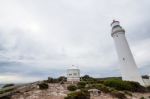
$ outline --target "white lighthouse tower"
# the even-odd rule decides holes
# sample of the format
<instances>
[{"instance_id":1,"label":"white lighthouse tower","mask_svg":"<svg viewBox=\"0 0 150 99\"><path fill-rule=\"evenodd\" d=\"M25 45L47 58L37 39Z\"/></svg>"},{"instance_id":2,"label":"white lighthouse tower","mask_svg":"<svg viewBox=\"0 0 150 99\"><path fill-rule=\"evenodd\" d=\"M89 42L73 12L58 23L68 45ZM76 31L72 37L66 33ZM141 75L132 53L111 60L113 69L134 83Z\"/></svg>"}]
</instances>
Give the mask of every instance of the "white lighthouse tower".
<instances>
[{"instance_id":1,"label":"white lighthouse tower","mask_svg":"<svg viewBox=\"0 0 150 99\"><path fill-rule=\"evenodd\" d=\"M111 23L112 29L111 36L113 37L115 44L119 60L120 64L121 73L123 81L124 80L129 81L133 81L138 82L142 85L144 85L144 83L142 79L142 78L138 72L138 68L137 67L134 59L130 49L127 41L125 35L125 31L120 25L119 21L115 21L115 20Z\"/></svg>"}]
</instances>

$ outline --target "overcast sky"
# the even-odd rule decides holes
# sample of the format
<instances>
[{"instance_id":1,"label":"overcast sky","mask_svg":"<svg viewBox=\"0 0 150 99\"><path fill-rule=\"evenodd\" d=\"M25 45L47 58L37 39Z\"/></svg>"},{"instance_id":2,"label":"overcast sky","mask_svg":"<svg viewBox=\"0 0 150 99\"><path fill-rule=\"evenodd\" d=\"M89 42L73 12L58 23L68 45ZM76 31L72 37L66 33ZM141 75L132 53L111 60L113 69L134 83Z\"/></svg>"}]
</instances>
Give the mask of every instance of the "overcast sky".
<instances>
[{"instance_id":1,"label":"overcast sky","mask_svg":"<svg viewBox=\"0 0 150 99\"><path fill-rule=\"evenodd\" d=\"M139 68L141 74L150 74L150 16L149 12L150 6L150 0L82 0L1 0L0 3L0 83L9 82L28 82L38 80L45 79L49 76L56 77L63 75L66 75L65 71L72 65L78 66L81 70L81 75L88 74L95 77L120 76L119 64L114 42L111 36L111 29L110 24L114 18L119 21L121 25L126 31L126 36L128 41L134 57Z\"/></svg>"}]
</instances>

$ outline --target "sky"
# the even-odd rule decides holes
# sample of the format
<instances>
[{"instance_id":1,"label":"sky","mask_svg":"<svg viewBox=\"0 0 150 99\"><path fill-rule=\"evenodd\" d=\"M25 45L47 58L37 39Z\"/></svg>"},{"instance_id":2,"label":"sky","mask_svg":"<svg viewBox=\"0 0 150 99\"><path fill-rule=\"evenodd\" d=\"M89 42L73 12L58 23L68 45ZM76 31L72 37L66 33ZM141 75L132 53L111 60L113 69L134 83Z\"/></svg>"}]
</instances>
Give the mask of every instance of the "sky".
<instances>
[{"instance_id":1,"label":"sky","mask_svg":"<svg viewBox=\"0 0 150 99\"><path fill-rule=\"evenodd\" d=\"M111 27L110 25L113 19L120 21L121 26L126 30L126 36L128 41L137 65L141 74L150 74L150 53L149 55L150 47L150 16L149 12L150 6L150 0L82 0L1 0L0 3L0 83L13 83L11 82L19 83L30 82L45 79L50 76L51 77L57 77L66 75L66 70L72 65L79 67L82 75L87 74L96 77L101 77L120 76L119 64L114 42L111 36Z\"/></svg>"}]
</instances>

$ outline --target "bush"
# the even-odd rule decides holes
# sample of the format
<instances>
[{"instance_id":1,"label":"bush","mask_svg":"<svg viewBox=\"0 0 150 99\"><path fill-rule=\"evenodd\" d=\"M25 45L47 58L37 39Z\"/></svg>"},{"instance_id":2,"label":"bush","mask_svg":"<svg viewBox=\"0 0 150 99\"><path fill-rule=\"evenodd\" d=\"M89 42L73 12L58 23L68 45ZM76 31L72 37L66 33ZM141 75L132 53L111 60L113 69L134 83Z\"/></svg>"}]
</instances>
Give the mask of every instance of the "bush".
<instances>
[{"instance_id":1,"label":"bush","mask_svg":"<svg viewBox=\"0 0 150 99\"><path fill-rule=\"evenodd\" d=\"M109 93L113 88L106 87L105 85L101 84L89 84L87 88L90 89L94 88L104 92L105 93Z\"/></svg>"},{"instance_id":2,"label":"bush","mask_svg":"<svg viewBox=\"0 0 150 99\"><path fill-rule=\"evenodd\" d=\"M85 88L86 82L82 81L77 83L77 87L80 89Z\"/></svg>"},{"instance_id":3,"label":"bush","mask_svg":"<svg viewBox=\"0 0 150 99\"><path fill-rule=\"evenodd\" d=\"M149 86L147 87L146 87L149 92L150 92L150 86Z\"/></svg>"},{"instance_id":4,"label":"bush","mask_svg":"<svg viewBox=\"0 0 150 99\"><path fill-rule=\"evenodd\" d=\"M105 93L106 93L110 92L109 88L102 84L95 84L95 88L100 90L104 92Z\"/></svg>"},{"instance_id":5,"label":"bush","mask_svg":"<svg viewBox=\"0 0 150 99\"><path fill-rule=\"evenodd\" d=\"M44 83L39 84L39 89L43 90L48 89L48 84L43 82Z\"/></svg>"},{"instance_id":6,"label":"bush","mask_svg":"<svg viewBox=\"0 0 150 99\"><path fill-rule=\"evenodd\" d=\"M110 91L111 90L107 87L103 85L104 86L100 86L102 87L98 89L102 91L105 93L109 93Z\"/></svg>"},{"instance_id":7,"label":"bush","mask_svg":"<svg viewBox=\"0 0 150 99\"><path fill-rule=\"evenodd\" d=\"M5 88L7 89L2 89L0 90L0 94L1 94L12 91L15 89L13 88Z\"/></svg>"},{"instance_id":8,"label":"bush","mask_svg":"<svg viewBox=\"0 0 150 99\"><path fill-rule=\"evenodd\" d=\"M94 78L89 76L90 75L86 75L82 77L81 76L81 81L86 81L88 83L96 83L98 81Z\"/></svg>"},{"instance_id":9,"label":"bush","mask_svg":"<svg viewBox=\"0 0 150 99\"><path fill-rule=\"evenodd\" d=\"M146 90L146 88L142 86L137 82L130 81L126 81L132 86L132 90L130 91L137 92L145 92Z\"/></svg>"},{"instance_id":10,"label":"bush","mask_svg":"<svg viewBox=\"0 0 150 99\"><path fill-rule=\"evenodd\" d=\"M112 79L104 81L104 85L115 88L115 89L120 90L125 90L135 92L144 92L145 90L145 88L138 83L136 82L127 81L123 81L118 79Z\"/></svg>"},{"instance_id":11,"label":"bush","mask_svg":"<svg viewBox=\"0 0 150 99\"><path fill-rule=\"evenodd\" d=\"M68 96L64 98L66 99L90 99L90 95L89 92L84 90L83 92L83 90L78 92L73 92L67 95Z\"/></svg>"},{"instance_id":12,"label":"bush","mask_svg":"<svg viewBox=\"0 0 150 99\"><path fill-rule=\"evenodd\" d=\"M78 88L74 85L70 85L66 88L70 91L74 91Z\"/></svg>"},{"instance_id":13,"label":"bush","mask_svg":"<svg viewBox=\"0 0 150 99\"><path fill-rule=\"evenodd\" d=\"M146 99L143 97L139 98L142 99Z\"/></svg>"},{"instance_id":14,"label":"bush","mask_svg":"<svg viewBox=\"0 0 150 99\"><path fill-rule=\"evenodd\" d=\"M143 75L142 78L145 79L149 79L149 76L147 75Z\"/></svg>"},{"instance_id":15,"label":"bush","mask_svg":"<svg viewBox=\"0 0 150 99\"><path fill-rule=\"evenodd\" d=\"M7 84L2 87L3 88L14 86L14 84Z\"/></svg>"},{"instance_id":16,"label":"bush","mask_svg":"<svg viewBox=\"0 0 150 99\"><path fill-rule=\"evenodd\" d=\"M131 90L132 88L132 86L128 83L121 80L111 79L109 80L104 81L104 85L115 88L115 89L120 90Z\"/></svg>"},{"instance_id":17,"label":"bush","mask_svg":"<svg viewBox=\"0 0 150 99\"><path fill-rule=\"evenodd\" d=\"M0 97L0 99L11 99L11 96L2 96L4 97Z\"/></svg>"},{"instance_id":18,"label":"bush","mask_svg":"<svg viewBox=\"0 0 150 99\"><path fill-rule=\"evenodd\" d=\"M126 97L124 93L120 92L115 90L116 91L112 91L111 94L113 96L118 98L119 99L126 99Z\"/></svg>"},{"instance_id":19,"label":"bush","mask_svg":"<svg viewBox=\"0 0 150 99\"><path fill-rule=\"evenodd\" d=\"M131 92L125 91L124 92L125 94L129 96L133 96Z\"/></svg>"},{"instance_id":20,"label":"bush","mask_svg":"<svg viewBox=\"0 0 150 99\"><path fill-rule=\"evenodd\" d=\"M104 80L100 80L97 82L103 84L104 82Z\"/></svg>"},{"instance_id":21,"label":"bush","mask_svg":"<svg viewBox=\"0 0 150 99\"><path fill-rule=\"evenodd\" d=\"M54 78L50 77L49 76L47 82L50 83L54 83Z\"/></svg>"},{"instance_id":22,"label":"bush","mask_svg":"<svg viewBox=\"0 0 150 99\"><path fill-rule=\"evenodd\" d=\"M61 77L57 78L59 82L62 82L63 80L63 82L67 81L67 78L63 76L59 76Z\"/></svg>"}]
</instances>

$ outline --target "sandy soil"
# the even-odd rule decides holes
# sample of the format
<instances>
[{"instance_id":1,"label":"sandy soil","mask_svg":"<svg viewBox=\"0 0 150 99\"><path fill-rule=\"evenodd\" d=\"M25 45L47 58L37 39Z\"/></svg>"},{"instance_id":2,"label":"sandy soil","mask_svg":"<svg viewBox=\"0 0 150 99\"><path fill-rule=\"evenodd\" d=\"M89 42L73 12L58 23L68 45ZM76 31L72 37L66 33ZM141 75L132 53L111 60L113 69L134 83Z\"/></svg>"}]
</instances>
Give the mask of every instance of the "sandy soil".
<instances>
[{"instance_id":1,"label":"sandy soil","mask_svg":"<svg viewBox=\"0 0 150 99\"><path fill-rule=\"evenodd\" d=\"M66 97L68 92L67 87L67 85L55 84L49 84L49 89L45 90L39 90L38 88L34 88L34 89L23 92L20 92L13 95L11 99L64 99L65 95ZM132 93L132 98L131 96L127 96L128 99L141 99L139 98L144 97L146 99L150 99L150 93ZM101 95L99 96L92 96L91 99L118 99L114 97L113 97L109 94L101 93Z\"/></svg>"},{"instance_id":2,"label":"sandy soil","mask_svg":"<svg viewBox=\"0 0 150 99\"><path fill-rule=\"evenodd\" d=\"M132 98L131 96L127 96L127 99L141 99L139 98L144 97L146 99L150 99L150 93L133 93L133 94ZM112 96L108 94L103 93L99 96L95 97L91 97L91 99L116 99L118 98L112 97Z\"/></svg>"}]
</instances>

